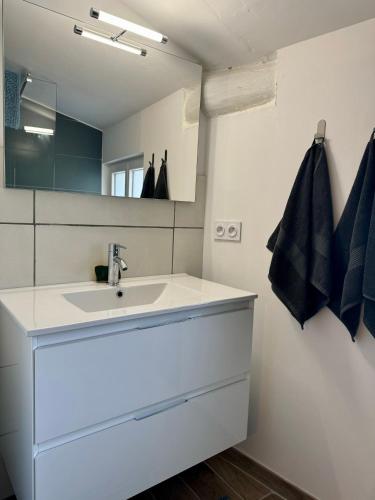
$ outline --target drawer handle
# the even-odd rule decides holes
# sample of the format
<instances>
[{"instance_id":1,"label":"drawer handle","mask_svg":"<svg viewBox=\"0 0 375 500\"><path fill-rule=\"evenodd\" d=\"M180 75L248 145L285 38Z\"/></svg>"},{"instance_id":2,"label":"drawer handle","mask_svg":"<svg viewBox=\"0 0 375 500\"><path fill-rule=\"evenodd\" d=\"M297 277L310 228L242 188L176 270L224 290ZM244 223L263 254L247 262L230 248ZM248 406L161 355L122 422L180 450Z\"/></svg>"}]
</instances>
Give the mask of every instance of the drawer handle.
<instances>
[{"instance_id":1,"label":"drawer handle","mask_svg":"<svg viewBox=\"0 0 375 500\"><path fill-rule=\"evenodd\" d=\"M157 414L162 413L170 409L174 408L183 404L187 403L189 401L186 399L179 399L181 400L176 400L172 402L149 409L139 413L134 419L134 420L139 421L143 420Z\"/></svg>"},{"instance_id":2,"label":"drawer handle","mask_svg":"<svg viewBox=\"0 0 375 500\"><path fill-rule=\"evenodd\" d=\"M174 320L163 322L158 324L154 324L147 326L136 327L135 330L144 330L166 326L170 325L175 324L183 323L197 318L193 317L188 317L178 320Z\"/></svg>"}]
</instances>

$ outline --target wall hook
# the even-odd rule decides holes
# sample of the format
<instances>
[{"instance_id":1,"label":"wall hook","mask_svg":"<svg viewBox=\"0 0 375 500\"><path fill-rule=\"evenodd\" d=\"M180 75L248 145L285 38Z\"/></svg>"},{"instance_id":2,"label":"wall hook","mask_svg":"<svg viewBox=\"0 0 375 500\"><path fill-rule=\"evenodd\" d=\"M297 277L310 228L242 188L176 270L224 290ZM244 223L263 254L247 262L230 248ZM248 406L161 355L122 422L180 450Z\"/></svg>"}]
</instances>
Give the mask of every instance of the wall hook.
<instances>
[{"instance_id":1,"label":"wall hook","mask_svg":"<svg viewBox=\"0 0 375 500\"><path fill-rule=\"evenodd\" d=\"M152 156L152 160L150 161L149 162L149 166L152 167L154 166L154 156L155 156L153 152Z\"/></svg>"},{"instance_id":2,"label":"wall hook","mask_svg":"<svg viewBox=\"0 0 375 500\"><path fill-rule=\"evenodd\" d=\"M315 143L323 143L325 139L326 129L326 121L323 119L322 119L318 122L317 127L317 131L315 135L314 134Z\"/></svg>"}]
</instances>

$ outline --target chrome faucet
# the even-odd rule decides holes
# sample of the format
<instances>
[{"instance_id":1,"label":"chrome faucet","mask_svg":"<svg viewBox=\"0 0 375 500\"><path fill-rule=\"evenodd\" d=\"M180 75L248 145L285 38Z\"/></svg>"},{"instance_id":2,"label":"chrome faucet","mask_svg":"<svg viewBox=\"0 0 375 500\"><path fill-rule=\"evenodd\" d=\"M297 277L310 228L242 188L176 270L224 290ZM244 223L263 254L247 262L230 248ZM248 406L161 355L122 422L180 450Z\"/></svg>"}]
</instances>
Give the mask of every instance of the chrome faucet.
<instances>
[{"instance_id":1,"label":"chrome faucet","mask_svg":"<svg viewBox=\"0 0 375 500\"><path fill-rule=\"evenodd\" d=\"M125 272L128 268L126 263L119 255L120 248L122 249L126 249L126 247L122 245L115 243L110 243L108 247L108 284L111 286L117 286L119 283L119 273L120 269Z\"/></svg>"}]
</instances>

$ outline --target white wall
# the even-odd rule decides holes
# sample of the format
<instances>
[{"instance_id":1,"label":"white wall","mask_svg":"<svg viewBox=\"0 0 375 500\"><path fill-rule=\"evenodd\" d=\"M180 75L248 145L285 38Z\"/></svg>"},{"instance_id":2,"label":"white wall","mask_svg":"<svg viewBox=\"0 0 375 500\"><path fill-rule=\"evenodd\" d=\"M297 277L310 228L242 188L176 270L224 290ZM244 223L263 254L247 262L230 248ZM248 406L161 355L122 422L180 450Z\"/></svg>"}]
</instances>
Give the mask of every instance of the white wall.
<instances>
[{"instance_id":1,"label":"white wall","mask_svg":"<svg viewBox=\"0 0 375 500\"><path fill-rule=\"evenodd\" d=\"M307 323L303 332L271 291L267 277L271 256L264 246L281 215L302 158L312 141L317 121L326 118L331 178L336 219L341 212L354 180L365 145L375 124L375 19L364 23L285 48L278 53L277 86L277 104L211 120L208 138L208 187L204 252L204 276L210 279L251 290L259 294L255 311L255 334L252 364L251 411L248 440L240 448L276 472L322 500L373 500L375 496L374 458L375 454L375 340L363 329L357 343L353 344L348 333L328 309L323 311ZM212 227L214 219L243 220L243 240L241 244L213 242Z\"/></svg>"},{"instance_id":2,"label":"white wall","mask_svg":"<svg viewBox=\"0 0 375 500\"><path fill-rule=\"evenodd\" d=\"M168 183L170 199L181 201L195 201L195 183L197 167L197 157L199 118L199 92L186 89L181 89L117 124L107 128L103 132L103 159L104 163L135 155L144 154L145 168L146 170L154 152L155 156L155 168L157 177L165 149L168 149Z\"/></svg>"}]
</instances>

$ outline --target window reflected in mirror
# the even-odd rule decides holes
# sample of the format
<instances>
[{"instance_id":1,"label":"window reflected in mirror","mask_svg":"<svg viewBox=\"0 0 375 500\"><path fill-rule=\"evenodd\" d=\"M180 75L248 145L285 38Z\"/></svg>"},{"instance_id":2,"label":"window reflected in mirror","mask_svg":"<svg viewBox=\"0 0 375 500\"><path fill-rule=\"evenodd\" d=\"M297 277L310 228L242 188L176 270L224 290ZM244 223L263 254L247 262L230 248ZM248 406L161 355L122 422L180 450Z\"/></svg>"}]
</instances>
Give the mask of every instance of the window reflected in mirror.
<instances>
[{"instance_id":1,"label":"window reflected in mirror","mask_svg":"<svg viewBox=\"0 0 375 500\"><path fill-rule=\"evenodd\" d=\"M103 183L102 190L103 194L109 194L113 196L122 197L140 198L142 190L144 178L143 156L139 156L134 158L111 163L110 165L104 165L105 174L103 177Z\"/></svg>"}]
</instances>

